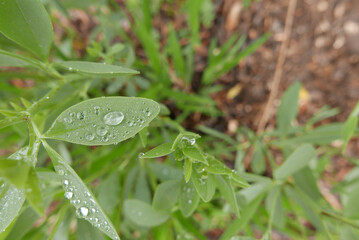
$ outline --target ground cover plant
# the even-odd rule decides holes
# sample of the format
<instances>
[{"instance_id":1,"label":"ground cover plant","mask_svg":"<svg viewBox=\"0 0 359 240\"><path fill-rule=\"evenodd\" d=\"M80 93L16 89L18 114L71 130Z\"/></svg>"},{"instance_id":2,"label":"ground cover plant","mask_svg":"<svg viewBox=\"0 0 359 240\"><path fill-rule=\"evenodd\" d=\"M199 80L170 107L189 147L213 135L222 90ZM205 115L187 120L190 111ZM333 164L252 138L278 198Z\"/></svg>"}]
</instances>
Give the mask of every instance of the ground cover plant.
<instances>
[{"instance_id":1,"label":"ground cover plant","mask_svg":"<svg viewBox=\"0 0 359 240\"><path fill-rule=\"evenodd\" d=\"M231 37L220 47L214 38L209 44L207 64L200 77L196 75L194 64L200 40L200 27L210 27L214 17L212 1L167 1L169 6L181 8L186 16L187 27L179 30L169 23L167 39L161 39L152 22L164 1L128 1L119 4L115 1L76 1L0 0L0 79L0 126L1 150L7 150L0 158L0 239L255 239L270 239L277 234L292 239L356 239L359 228L357 208L358 168L354 167L342 183L334 185L333 193L342 201L343 209L335 208L326 194L320 191L318 184L326 167L334 156L342 156L356 165L357 159L345 155L345 149L351 138L358 135L359 103L354 109L345 123L332 123L317 127L317 122L339 113L336 109L325 107L303 125L294 124L298 111L298 102L301 86L299 82L292 84L283 95L276 116L277 128L258 134L245 127L238 127L235 138L202 124L187 130L181 124L196 112L211 119L223 115L209 95L223 88L213 82L236 66L238 62L252 53L270 37L269 33L247 42L245 35ZM87 9L91 6L99 7L98 20L85 53L76 54L74 46L76 35L55 16L59 12L66 17L72 7ZM64 29L64 36L55 36L53 24ZM20 89L16 84L31 83L28 79L35 81L31 87ZM131 33L125 31L120 21L130 23ZM135 55L135 44L142 48L142 55ZM6 79L21 79L15 84ZM249 6L252 1L246 1L244 6ZM173 14L174 9L168 8L169 14ZM194 83L200 79L200 87ZM213 234L217 228L221 234ZM119 36L122 41L113 41ZM250 156L249 163L244 156Z\"/></svg>"}]
</instances>

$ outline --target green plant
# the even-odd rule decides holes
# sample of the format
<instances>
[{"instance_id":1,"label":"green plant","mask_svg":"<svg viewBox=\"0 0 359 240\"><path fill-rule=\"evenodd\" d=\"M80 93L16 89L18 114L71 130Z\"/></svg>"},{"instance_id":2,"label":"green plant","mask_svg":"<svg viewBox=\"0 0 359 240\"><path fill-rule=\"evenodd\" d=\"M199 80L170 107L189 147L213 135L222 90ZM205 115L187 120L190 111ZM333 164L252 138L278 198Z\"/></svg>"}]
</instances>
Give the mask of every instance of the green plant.
<instances>
[{"instance_id":1,"label":"green plant","mask_svg":"<svg viewBox=\"0 0 359 240\"><path fill-rule=\"evenodd\" d=\"M118 239L118 232L123 239L207 239L210 231L218 228L221 232L221 239L237 239L270 238L274 231L294 239L312 237L316 239L355 239L359 229L357 209L358 175L357 159L344 153L350 139L358 135L359 102L345 123L333 123L317 127L318 122L336 114L338 110L325 107L303 125L293 124L298 112L299 83L294 83L283 96L277 114L277 128L258 135L248 128L239 127L235 138L204 125L193 126L197 133L187 131L179 124L192 113L198 112L215 117L222 114L208 94L220 90L221 86L212 84L265 41L270 35L265 35L243 49L246 42L245 37L233 36L219 48L215 40L211 40L206 68L202 70L200 90L191 89L195 73L193 68L196 49L201 44L200 27L211 27L213 4L210 0L177 2L166 1L178 5L188 14L188 29L175 29L169 23L169 34L163 46L150 19L159 11L162 1L127 1L126 5L134 20L131 25L146 54L148 64L135 55L135 42L119 25L120 20L130 21L114 1L61 1L53 0L45 1L48 8L58 10L65 16L69 16L67 9L72 7L85 8L92 4L103 10L97 12L99 22L90 37L91 43L81 61L73 49L71 38L77 37L72 28L63 26L67 36L58 44L53 44L53 31L51 22L43 5L37 0L0 0L0 55L1 79L20 79L21 84L27 83L35 86L20 89L7 81L0 81L0 128L1 150L9 150L0 157L0 239ZM317 185L333 156L343 157L355 166L341 184L334 182L332 192L340 197L344 210L332 208ZM159 102L173 101L182 113L173 119L168 108ZM124 42L113 42L115 36L120 36ZM333 141L343 141L340 147L333 146ZM61 25L61 21L52 16L52 22ZM102 33L101 41L95 41L98 33ZM180 44L181 40L188 40L186 45ZM119 92L128 97L116 97Z\"/></svg>"}]
</instances>

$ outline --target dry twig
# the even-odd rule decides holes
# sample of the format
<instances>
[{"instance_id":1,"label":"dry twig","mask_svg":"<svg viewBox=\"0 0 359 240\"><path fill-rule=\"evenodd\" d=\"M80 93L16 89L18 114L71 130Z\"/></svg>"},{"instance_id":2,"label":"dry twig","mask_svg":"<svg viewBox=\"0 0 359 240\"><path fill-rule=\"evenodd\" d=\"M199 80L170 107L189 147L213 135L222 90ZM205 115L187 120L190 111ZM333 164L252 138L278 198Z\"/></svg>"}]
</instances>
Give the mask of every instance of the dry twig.
<instances>
[{"instance_id":1,"label":"dry twig","mask_svg":"<svg viewBox=\"0 0 359 240\"><path fill-rule=\"evenodd\" d=\"M278 94L278 90L280 83L283 71L283 66L285 62L289 43L293 24L295 11L297 2L297 0L290 0L289 3L285 22L284 39L281 45L276 67L273 79L271 86L271 90L270 95L257 128L257 133L263 132L267 123L271 116L273 111L273 103Z\"/></svg>"}]
</instances>

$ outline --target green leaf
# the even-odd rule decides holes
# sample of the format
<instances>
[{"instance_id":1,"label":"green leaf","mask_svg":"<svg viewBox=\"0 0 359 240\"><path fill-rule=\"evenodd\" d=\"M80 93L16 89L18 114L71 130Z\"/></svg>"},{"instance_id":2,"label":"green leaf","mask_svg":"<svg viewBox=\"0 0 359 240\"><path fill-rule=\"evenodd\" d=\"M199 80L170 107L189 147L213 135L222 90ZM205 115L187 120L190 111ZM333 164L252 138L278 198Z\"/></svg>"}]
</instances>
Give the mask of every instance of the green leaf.
<instances>
[{"instance_id":1,"label":"green leaf","mask_svg":"<svg viewBox=\"0 0 359 240\"><path fill-rule=\"evenodd\" d=\"M34 209L35 210L36 210L39 215L44 215L45 204L43 199L42 196L39 184L39 180L36 172L34 168L30 168L30 169L26 184L26 192L25 190L26 197L29 202Z\"/></svg>"},{"instance_id":2,"label":"green leaf","mask_svg":"<svg viewBox=\"0 0 359 240\"><path fill-rule=\"evenodd\" d=\"M129 74L139 74L139 72L131 69L115 65L106 64L102 63L89 62L81 61L68 61L64 62L56 62L55 64L61 68L70 72L82 73L83 74L95 77L111 77L109 78L117 77Z\"/></svg>"},{"instance_id":3,"label":"green leaf","mask_svg":"<svg viewBox=\"0 0 359 240\"><path fill-rule=\"evenodd\" d=\"M43 140L43 145L48 153L51 159L56 171L62 182L63 187L65 191L65 196L76 209L77 216L86 220L103 232L111 238L115 240L118 240L119 238L116 230L99 205L92 194L76 173L61 156L44 141Z\"/></svg>"},{"instance_id":4,"label":"green leaf","mask_svg":"<svg viewBox=\"0 0 359 240\"><path fill-rule=\"evenodd\" d=\"M14 57L2 54L2 51L0 51L0 66L20 67L24 67L29 65L29 63L19 58Z\"/></svg>"},{"instance_id":5,"label":"green leaf","mask_svg":"<svg viewBox=\"0 0 359 240\"><path fill-rule=\"evenodd\" d=\"M0 159L0 176L1 176L7 180L12 184L18 188L24 188L25 185L28 177L29 170L30 168L28 164L22 161L13 160L7 159Z\"/></svg>"},{"instance_id":6,"label":"green leaf","mask_svg":"<svg viewBox=\"0 0 359 240\"><path fill-rule=\"evenodd\" d=\"M78 240L86 240L93 239L100 240L104 240L105 238L103 234L95 228L94 228L86 221L80 219L77 221L76 238Z\"/></svg>"},{"instance_id":7,"label":"green leaf","mask_svg":"<svg viewBox=\"0 0 359 240\"><path fill-rule=\"evenodd\" d=\"M135 198L144 202L149 203L151 202L151 193L148 185L147 174L145 168L141 167L137 176L136 181L137 179L136 183L134 195Z\"/></svg>"},{"instance_id":8,"label":"green leaf","mask_svg":"<svg viewBox=\"0 0 359 240\"><path fill-rule=\"evenodd\" d=\"M116 206L119 204L120 200L118 197L120 194L120 185L119 172L117 171L110 175L102 182L101 183L99 187L98 198L99 203L100 203L104 210L108 213L112 213Z\"/></svg>"},{"instance_id":9,"label":"green leaf","mask_svg":"<svg viewBox=\"0 0 359 240\"><path fill-rule=\"evenodd\" d=\"M184 162L183 171L184 171L184 175L186 183L190 180L192 172L192 161L190 161L187 157Z\"/></svg>"},{"instance_id":10,"label":"green leaf","mask_svg":"<svg viewBox=\"0 0 359 240\"><path fill-rule=\"evenodd\" d=\"M317 184L317 180L313 174L313 171L307 166L293 174L292 177L294 181L295 186L300 189L315 201L319 201L322 197L322 196L319 189Z\"/></svg>"},{"instance_id":11,"label":"green leaf","mask_svg":"<svg viewBox=\"0 0 359 240\"><path fill-rule=\"evenodd\" d=\"M346 121L343 128L343 139L344 143L343 145L343 149L342 151L344 152L346 148L349 141L353 135L356 128L358 124L358 117L356 116L350 116Z\"/></svg>"},{"instance_id":12,"label":"green leaf","mask_svg":"<svg viewBox=\"0 0 359 240\"><path fill-rule=\"evenodd\" d=\"M53 39L53 33L52 24L48 15L43 5L37 0L0 0L0 32L10 39L44 59L46 59L49 53L50 46Z\"/></svg>"},{"instance_id":13,"label":"green leaf","mask_svg":"<svg viewBox=\"0 0 359 240\"><path fill-rule=\"evenodd\" d=\"M209 174L206 172L198 173L197 171L193 171L192 174L192 182L196 189L199 195L204 202L206 202L210 201L213 197L215 193L215 183L213 177L213 175Z\"/></svg>"},{"instance_id":14,"label":"green leaf","mask_svg":"<svg viewBox=\"0 0 359 240\"><path fill-rule=\"evenodd\" d=\"M51 138L84 145L106 145L118 143L132 137L150 123L158 114L160 109L159 104L149 99L128 97L108 97L106 98L97 98L84 101L69 108L60 114L51 127L45 134L45 138Z\"/></svg>"},{"instance_id":15,"label":"green leaf","mask_svg":"<svg viewBox=\"0 0 359 240\"><path fill-rule=\"evenodd\" d=\"M140 157L141 158L155 158L165 156L173 152L175 150L171 150L172 142L168 142L170 143L165 143L158 146L145 153L145 154Z\"/></svg>"},{"instance_id":16,"label":"green leaf","mask_svg":"<svg viewBox=\"0 0 359 240\"><path fill-rule=\"evenodd\" d=\"M186 145L194 145L196 141L196 139L201 137L200 135L190 132L181 132L176 138L173 143L171 149L174 150L179 146Z\"/></svg>"},{"instance_id":17,"label":"green leaf","mask_svg":"<svg viewBox=\"0 0 359 240\"><path fill-rule=\"evenodd\" d=\"M3 182L0 186L1 191L0 200L0 233L4 231L13 221L18 214L25 200L25 194L23 190L18 189L12 185L8 183Z\"/></svg>"},{"instance_id":18,"label":"green leaf","mask_svg":"<svg viewBox=\"0 0 359 240\"><path fill-rule=\"evenodd\" d=\"M139 134L140 140L143 147L146 147L147 146L148 134L148 128L146 127L140 131Z\"/></svg>"},{"instance_id":19,"label":"green leaf","mask_svg":"<svg viewBox=\"0 0 359 240\"><path fill-rule=\"evenodd\" d=\"M222 162L216 159L212 156L209 155L207 158L208 164L209 165L205 167L206 171L207 171L214 174L229 175L233 174L232 173L232 170L228 167Z\"/></svg>"},{"instance_id":20,"label":"green leaf","mask_svg":"<svg viewBox=\"0 0 359 240\"><path fill-rule=\"evenodd\" d=\"M358 203L359 193L359 185L357 184L352 187L351 187L350 191L348 191L346 200L344 204L343 203L344 212L343 210L344 216L351 218L358 219L359 219L359 207Z\"/></svg>"},{"instance_id":21,"label":"green leaf","mask_svg":"<svg viewBox=\"0 0 359 240\"><path fill-rule=\"evenodd\" d=\"M159 210L170 211L172 207L176 204L178 198L180 187L180 181L176 180L170 180L158 185L158 186L155 192L152 205L154 210Z\"/></svg>"},{"instance_id":22,"label":"green leaf","mask_svg":"<svg viewBox=\"0 0 359 240\"><path fill-rule=\"evenodd\" d=\"M283 228L284 227L286 218L281 195L281 186L276 186L270 190L269 191L266 197L265 202L265 206L268 214L271 215L273 224L279 228Z\"/></svg>"},{"instance_id":23,"label":"green leaf","mask_svg":"<svg viewBox=\"0 0 359 240\"><path fill-rule=\"evenodd\" d=\"M251 186L247 183L246 179L245 181L242 177L240 177L236 171L232 171L232 174L230 176L232 181L239 186L245 188Z\"/></svg>"},{"instance_id":24,"label":"green leaf","mask_svg":"<svg viewBox=\"0 0 359 240\"><path fill-rule=\"evenodd\" d=\"M179 202L179 206L180 210L185 217L188 217L194 212L198 205L200 199L198 194L191 180L188 183L182 182L180 193Z\"/></svg>"},{"instance_id":25,"label":"green leaf","mask_svg":"<svg viewBox=\"0 0 359 240\"><path fill-rule=\"evenodd\" d=\"M274 178L277 179L284 179L289 176L304 168L309 162L311 160L315 157L316 157L316 151L311 145L307 144L304 145L296 149L280 167L274 171Z\"/></svg>"},{"instance_id":26,"label":"green leaf","mask_svg":"<svg viewBox=\"0 0 359 240\"><path fill-rule=\"evenodd\" d=\"M124 211L125 215L135 223L140 226L151 227L157 226L163 223L167 220L169 216L166 212L156 211L149 204L136 199L127 199L124 203Z\"/></svg>"},{"instance_id":27,"label":"green leaf","mask_svg":"<svg viewBox=\"0 0 359 240\"><path fill-rule=\"evenodd\" d=\"M294 83L286 90L281 99L281 102L278 108L277 117L277 126L282 137L286 136L287 135L292 123L296 116L298 112L298 106L299 92L301 87L301 83L298 81Z\"/></svg>"},{"instance_id":28,"label":"green leaf","mask_svg":"<svg viewBox=\"0 0 359 240\"><path fill-rule=\"evenodd\" d=\"M216 175L214 179L215 179L215 183L217 187L220 191L222 196L226 199L229 204L230 205L237 216L238 217L240 217L240 214L238 205L234 190L232 185L229 179L229 177L223 177L219 175Z\"/></svg>"},{"instance_id":29,"label":"green leaf","mask_svg":"<svg viewBox=\"0 0 359 240\"><path fill-rule=\"evenodd\" d=\"M191 161L196 162L200 162L205 164L208 165L208 163L206 159L203 155L201 151L198 148L198 147L190 145L185 145L182 149L184 155L188 157Z\"/></svg>"},{"instance_id":30,"label":"green leaf","mask_svg":"<svg viewBox=\"0 0 359 240\"><path fill-rule=\"evenodd\" d=\"M254 215L257 211L262 201L264 194L262 194L256 198L252 201L243 209L241 218L238 218L234 219L232 223L227 227L225 231L222 235L220 239L221 240L226 240L237 234L239 232L252 220Z\"/></svg>"},{"instance_id":31,"label":"green leaf","mask_svg":"<svg viewBox=\"0 0 359 240\"><path fill-rule=\"evenodd\" d=\"M172 25L170 25L169 27L170 33L169 31L168 44L168 51L170 54L172 58L176 74L182 78L184 78L186 70L185 69L185 62L182 54L181 47L181 46Z\"/></svg>"},{"instance_id":32,"label":"green leaf","mask_svg":"<svg viewBox=\"0 0 359 240\"><path fill-rule=\"evenodd\" d=\"M256 143L253 155L251 162L251 167L254 173L259 174L263 174L266 169L266 164L264 155L262 149L260 145Z\"/></svg>"}]
</instances>

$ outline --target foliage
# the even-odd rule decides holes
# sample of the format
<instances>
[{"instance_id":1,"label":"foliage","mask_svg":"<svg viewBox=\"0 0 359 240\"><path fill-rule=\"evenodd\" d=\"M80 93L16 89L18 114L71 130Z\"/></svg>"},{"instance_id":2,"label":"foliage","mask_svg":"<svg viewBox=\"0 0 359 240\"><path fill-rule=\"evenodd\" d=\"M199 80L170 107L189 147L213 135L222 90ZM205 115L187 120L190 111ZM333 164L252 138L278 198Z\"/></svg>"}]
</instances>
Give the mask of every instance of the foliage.
<instances>
[{"instance_id":1,"label":"foliage","mask_svg":"<svg viewBox=\"0 0 359 240\"><path fill-rule=\"evenodd\" d=\"M235 67L239 61L255 51L270 35L266 34L249 44L244 36L233 36L219 48L215 39L210 42L207 66L203 71L200 90L191 87L195 77L194 63L197 47L201 44L200 27L210 27L214 17L212 0L186 1L180 6L187 17L188 28L177 30L170 24L168 37L164 47L152 22L163 1L125 1L131 18L124 14L115 1L60 1L54 0L44 1L45 7L39 0L0 0L0 66L3 70L0 75L0 125L1 149L10 149L11 155L0 158L0 239L119 239L119 235L125 239L207 239L207 232L214 228L223 229L222 239L242 239L239 234L254 238L259 230L263 239L270 239L273 229L295 240L312 236L316 239L351 239L358 234L359 227L357 210L358 168L354 167L343 182L333 188L343 204L343 209L334 209L319 190L318 183L333 156L341 156L356 164L356 160L344 154L349 140L358 134L359 103L345 123L333 123L317 127L318 122L337 113L335 109L324 108L304 125L293 124L298 113L299 83L294 83L283 96L277 114L277 128L258 135L246 128L239 128L235 139L207 126L196 126L197 133L186 131L180 124L192 113L199 112L210 117L222 116L209 94L221 90L221 85L212 85L217 79ZM102 9L96 14L99 19L86 54L80 58L73 49L71 37L77 37L69 27L61 26L53 11L58 11L68 18L70 8L88 8L90 4ZM129 22L146 55L147 62L134 54L135 41L117 23L123 21ZM33 79L35 86L21 89L4 80L15 78L23 80ZM68 37L54 44L53 23L63 27ZM174 120L167 106L174 104L181 113ZM342 148L333 147L332 141L343 141ZM250 166L243 160L246 155L252 157ZM235 155L235 161L224 163L221 159L230 159ZM302 225L303 221L311 222L311 228ZM100 32L102 36L101 41L94 41ZM123 42L112 42L119 35ZM168 1L175 7L179 2ZM184 46L181 40L188 40Z\"/></svg>"}]
</instances>

